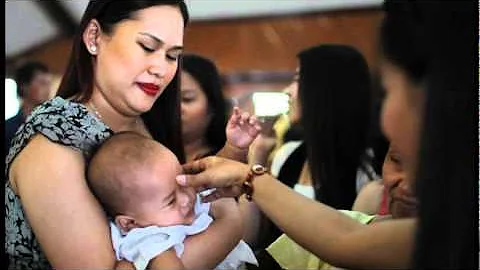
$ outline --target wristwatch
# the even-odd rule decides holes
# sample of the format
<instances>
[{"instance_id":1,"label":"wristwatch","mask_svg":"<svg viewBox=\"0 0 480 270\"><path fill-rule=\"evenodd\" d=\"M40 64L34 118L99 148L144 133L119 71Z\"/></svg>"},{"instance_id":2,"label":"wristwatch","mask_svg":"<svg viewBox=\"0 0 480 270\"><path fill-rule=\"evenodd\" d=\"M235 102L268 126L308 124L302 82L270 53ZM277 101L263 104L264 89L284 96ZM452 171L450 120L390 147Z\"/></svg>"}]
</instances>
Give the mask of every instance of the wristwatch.
<instances>
[{"instance_id":1,"label":"wristwatch","mask_svg":"<svg viewBox=\"0 0 480 270\"><path fill-rule=\"evenodd\" d=\"M260 176L268 172L268 169L263 166L259 164L254 164L251 168L247 176L245 181L243 182L242 187L248 201L252 201L252 196L254 191L253 186L253 181L256 176Z\"/></svg>"}]
</instances>

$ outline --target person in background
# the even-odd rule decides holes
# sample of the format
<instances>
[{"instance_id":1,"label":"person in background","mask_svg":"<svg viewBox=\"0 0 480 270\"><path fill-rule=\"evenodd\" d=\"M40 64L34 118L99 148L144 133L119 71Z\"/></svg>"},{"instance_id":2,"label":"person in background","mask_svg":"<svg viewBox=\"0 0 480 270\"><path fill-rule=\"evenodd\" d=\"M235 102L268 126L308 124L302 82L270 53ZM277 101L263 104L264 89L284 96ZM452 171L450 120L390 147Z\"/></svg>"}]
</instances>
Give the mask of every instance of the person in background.
<instances>
[{"instance_id":1,"label":"person in background","mask_svg":"<svg viewBox=\"0 0 480 270\"><path fill-rule=\"evenodd\" d=\"M397 186L401 189L405 186L404 180L406 176L406 173L402 165L402 160L395 146L390 145L383 164L382 173L382 179L373 181L365 185L358 195L352 208L352 210L361 212L372 215L386 216L390 214L391 204L396 198L391 196L391 190ZM404 195L400 194L400 197L409 197L408 190ZM405 202L410 202L410 199L406 199ZM402 210L393 210L398 211Z\"/></svg>"},{"instance_id":2,"label":"person in background","mask_svg":"<svg viewBox=\"0 0 480 270\"><path fill-rule=\"evenodd\" d=\"M227 122L227 105L222 92L221 78L213 61L200 55L190 54L186 54L182 56L181 76L181 107L182 133L186 160L190 161L210 155L214 155L225 145L226 139L225 129Z\"/></svg>"},{"instance_id":3,"label":"person in background","mask_svg":"<svg viewBox=\"0 0 480 270\"><path fill-rule=\"evenodd\" d=\"M367 63L362 54L353 47L337 44L324 44L305 49L298 54L299 68L292 84L284 91L290 95L292 105L289 115L293 128L301 128L304 139L287 142L277 152L272 163L272 174L285 184L307 197L324 203L334 208L350 210L357 195L357 173L363 166L363 156L366 150L366 140L370 114L370 76ZM260 230L253 220L246 226L253 226L249 238L258 239L249 241L260 243L255 247L262 249L271 243L283 233L269 221L261 221ZM254 206L245 207L246 211L252 210L244 216L257 216Z\"/></svg>"},{"instance_id":4,"label":"person in background","mask_svg":"<svg viewBox=\"0 0 480 270\"><path fill-rule=\"evenodd\" d=\"M365 186L357 197L352 211L341 210L341 212L362 224L373 224L390 219L413 218L417 215L418 201L415 196L409 188L406 179L406 173L402 166L402 160L398 152L395 147L391 145L385 159L383 166L383 180L376 180L371 182ZM277 264L280 266L274 267L269 267L269 269L279 269L279 267L286 269L330 269L334 268L304 249L284 234L280 237L266 249L266 253L262 253L260 258L266 258L261 262L264 264L273 265Z\"/></svg>"},{"instance_id":5,"label":"person in background","mask_svg":"<svg viewBox=\"0 0 480 270\"><path fill-rule=\"evenodd\" d=\"M477 4L471 1L402 1L386 0L384 5L385 12L380 30L381 65L382 83L387 93L383 103L381 122L384 134L399 152L406 175L403 188L416 195L418 213L412 218L389 219L370 225L362 225L332 208L298 194L272 177L260 166L251 167L242 163L220 158L206 158L184 165L184 174L177 176L177 182L182 185L196 187L198 191L207 188L217 188L204 201L210 201L223 197L234 197L245 194L294 241L329 264L344 268L389 269L397 268L428 269L478 269L478 179L475 168L478 164L477 93L474 55L477 51L476 26L473 22L478 16Z\"/></svg>"},{"instance_id":6,"label":"person in background","mask_svg":"<svg viewBox=\"0 0 480 270\"><path fill-rule=\"evenodd\" d=\"M21 107L17 114L5 122L5 158L10 145L10 143L16 131L35 107L49 99L51 91L52 81L52 76L47 66L40 62L35 61L31 61L23 64L17 69L14 76L17 84L17 95L21 100Z\"/></svg>"},{"instance_id":7,"label":"person in background","mask_svg":"<svg viewBox=\"0 0 480 270\"><path fill-rule=\"evenodd\" d=\"M70 58L56 97L38 106L14 136L6 161L5 212L5 249L9 259L8 269L107 269L133 267L126 261L116 262L111 240L109 223L104 211L88 187L85 171L92 150L113 134L124 131L134 132L157 141L173 152L181 163L185 162L181 130L179 74L180 59L183 51L184 32L189 20L187 6L183 0L139 0L133 1L93 0L88 3L73 41ZM210 269L219 263L235 246L241 238L242 226L239 210L234 199L227 199L211 205L216 224L209 227L209 231L189 237L185 242L185 248L181 261L187 269ZM238 160L246 157L248 149L236 149L224 146L220 151L223 156ZM176 260L176 255L167 252L151 261L151 268L164 269L172 257Z\"/></svg>"}]
</instances>

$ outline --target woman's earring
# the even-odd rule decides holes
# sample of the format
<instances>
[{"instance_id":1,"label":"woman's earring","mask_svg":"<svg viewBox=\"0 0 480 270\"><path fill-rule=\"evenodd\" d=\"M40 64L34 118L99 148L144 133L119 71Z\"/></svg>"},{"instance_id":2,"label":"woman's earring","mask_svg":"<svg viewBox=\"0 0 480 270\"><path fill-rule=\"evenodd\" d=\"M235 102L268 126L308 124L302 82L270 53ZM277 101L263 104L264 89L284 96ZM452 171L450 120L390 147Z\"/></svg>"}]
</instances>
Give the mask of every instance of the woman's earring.
<instances>
[{"instance_id":1,"label":"woman's earring","mask_svg":"<svg viewBox=\"0 0 480 270\"><path fill-rule=\"evenodd\" d=\"M90 48L91 53L95 54L97 51L97 47L95 45L91 45Z\"/></svg>"}]
</instances>

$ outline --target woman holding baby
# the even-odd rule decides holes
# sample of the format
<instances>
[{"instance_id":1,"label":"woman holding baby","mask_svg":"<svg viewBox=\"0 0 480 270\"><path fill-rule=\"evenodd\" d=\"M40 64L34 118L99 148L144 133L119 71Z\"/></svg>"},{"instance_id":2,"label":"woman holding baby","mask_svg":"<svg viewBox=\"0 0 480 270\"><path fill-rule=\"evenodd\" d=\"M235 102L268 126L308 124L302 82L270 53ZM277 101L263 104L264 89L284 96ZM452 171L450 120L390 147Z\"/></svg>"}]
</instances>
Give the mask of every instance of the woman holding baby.
<instances>
[{"instance_id":1,"label":"woman holding baby","mask_svg":"<svg viewBox=\"0 0 480 270\"><path fill-rule=\"evenodd\" d=\"M81 21L78 34L74 40L69 63L56 97L40 106L19 130L14 139L6 161L6 226L5 239L10 268L42 269L46 268L113 269L117 263L113 252L108 221L102 207L90 191L85 178L85 168L93 148L117 132L130 131L138 133L162 143L172 151L182 163L185 159L181 137L180 104L178 68L183 47L184 29L189 20L186 6L183 0L169 1L161 0L143 1L90 1ZM182 262L187 268L200 269L213 268L233 249L240 239L242 231L240 216L233 199L227 199L211 205L215 221L204 233L186 239ZM224 156L236 159L244 159L247 150L227 143L222 152ZM152 268L162 268L162 259L151 261ZM239 121L256 121L244 115L236 115ZM233 129L246 131L237 125ZM252 138L247 134L244 143Z\"/></svg>"}]
</instances>

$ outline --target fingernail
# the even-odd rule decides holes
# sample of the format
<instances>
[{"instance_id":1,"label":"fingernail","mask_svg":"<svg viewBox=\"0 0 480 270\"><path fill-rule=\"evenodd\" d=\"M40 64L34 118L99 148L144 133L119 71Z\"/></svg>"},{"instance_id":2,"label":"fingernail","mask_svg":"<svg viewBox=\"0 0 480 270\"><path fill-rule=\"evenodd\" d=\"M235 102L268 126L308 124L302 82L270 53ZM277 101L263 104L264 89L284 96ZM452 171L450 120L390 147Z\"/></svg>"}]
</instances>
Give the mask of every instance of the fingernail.
<instances>
[{"instance_id":1,"label":"fingernail","mask_svg":"<svg viewBox=\"0 0 480 270\"><path fill-rule=\"evenodd\" d=\"M183 186L186 185L186 176L184 175L180 175L176 176L176 179L177 183Z\"/></svg>"}]
</instances>

